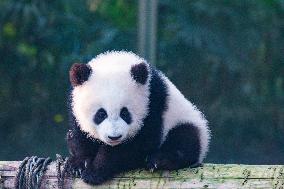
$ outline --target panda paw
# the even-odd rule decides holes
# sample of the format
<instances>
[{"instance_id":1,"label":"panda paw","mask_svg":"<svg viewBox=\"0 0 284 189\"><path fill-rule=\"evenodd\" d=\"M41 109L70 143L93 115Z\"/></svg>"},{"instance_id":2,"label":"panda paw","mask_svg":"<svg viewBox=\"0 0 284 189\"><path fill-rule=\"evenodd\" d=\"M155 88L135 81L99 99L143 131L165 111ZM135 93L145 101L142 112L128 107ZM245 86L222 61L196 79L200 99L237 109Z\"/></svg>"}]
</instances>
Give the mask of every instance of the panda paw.
<instances>
[{"instance_id":1,"label":"panda paw","mask_svg":"<svg viewBox=\"0 0 284 189\"><path fill-rule=\"evenodd\" d=\"M156 170L165 170L170 168L170 160L169 162L166 157L165 159L161 154L157 154L155 155L149 156L146 161L146 169L150 171L150 172L154 172Z\"/></svg>"},{"instance_id":2,"label":"panda paw","mask_svg":"<svg viewBox=\"0 0 284 189\"><path fill-rule=\"evenodd\" d=\"M106 181L107 179L108 178L104 176L93 170L89 169L85 169L82 173L81 178L85 183L92 185L98 185Z\"/></svg>"},{"instance_id":3,"label":"panda paw","mask_svg":"<svg viewBox=\"0 0 284 189\"><path fill-rule=\"evenodd\" d=\"M91 162L90 161L89 159L82 159L77 157L71 156L68 160L68 162L67 171L72 175L76 177L79 177L82 173L82 171L86 169L87 165Z\"/></svg>"}]
</instances>

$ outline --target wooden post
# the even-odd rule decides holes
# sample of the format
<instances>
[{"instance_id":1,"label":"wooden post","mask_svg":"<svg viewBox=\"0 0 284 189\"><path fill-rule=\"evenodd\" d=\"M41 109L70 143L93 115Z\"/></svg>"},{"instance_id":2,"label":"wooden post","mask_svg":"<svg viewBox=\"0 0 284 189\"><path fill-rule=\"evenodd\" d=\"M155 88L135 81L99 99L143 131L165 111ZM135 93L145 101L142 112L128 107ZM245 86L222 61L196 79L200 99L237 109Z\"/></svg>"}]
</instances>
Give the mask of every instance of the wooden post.
<instances>
[{"instance_id":1,"label":"wooden post","mask_svg":"<svg viewBox=\"0 0 284 189\"><path fill-rule=\"evenodd\" d=\"M284 165L252 165L222 164L206 164L202 167L191 169L184 169L177 171L162 171L151 173L144 170L138 170L129 172L124 174L118 175L112 180L105 183L99 186L94 187L86 184L80 179L65 178L65 188L109 188L113 189L124 188L156 188L160 189L175 188L225 188L223 189L232 188L267 188L284 189ZM14 178L20 162L14 161L0 161L0 188L14 188ZM55 163L53 162L48 168L43 178L42 187L40 188L58 188Z\"/></svg>"},{"instance_id":2,"label":"wooden post","mask_svg":"<svg viewBox=\"0 0 284 189\"><path fill-rule=\"evenodd\" d=\"M138 33L139 51L140 55L147 59L151 64L155 64L156 58L156 38L157 18L157 4L158 4L157 0L139 0L139 6Z\"/></svg>"}]
</instances>

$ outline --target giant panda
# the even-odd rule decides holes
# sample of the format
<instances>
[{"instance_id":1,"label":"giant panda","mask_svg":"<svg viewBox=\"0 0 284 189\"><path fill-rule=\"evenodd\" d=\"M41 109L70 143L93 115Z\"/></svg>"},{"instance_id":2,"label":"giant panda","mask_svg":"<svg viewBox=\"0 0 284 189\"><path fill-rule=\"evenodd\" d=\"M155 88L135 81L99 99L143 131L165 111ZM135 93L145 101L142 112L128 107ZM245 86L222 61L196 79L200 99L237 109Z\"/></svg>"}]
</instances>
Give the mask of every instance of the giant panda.
<instances>
[{"instance_id":1,"label":"giant panda","mask_svg":"<svg viewBox=\"0 0 284 189\"><path fill-rule=\"evenodd\" d=\"M81 177L84 182L95 185L110 179L116 174L129 170L140 168L145 168L152 171L157 170L174 170L187 167L193 167L201 164L206 155L210 138L210 131L204 115L189 101L183 95L165 75L149 64L146 60L131 52L119 51L111 51L99 55L86 64L74 64L69 71L71 86L70 99L71 127L67 134L67 141L70 153L69 164L76 170L82 170Z\"/></svg>"}]
</instances>

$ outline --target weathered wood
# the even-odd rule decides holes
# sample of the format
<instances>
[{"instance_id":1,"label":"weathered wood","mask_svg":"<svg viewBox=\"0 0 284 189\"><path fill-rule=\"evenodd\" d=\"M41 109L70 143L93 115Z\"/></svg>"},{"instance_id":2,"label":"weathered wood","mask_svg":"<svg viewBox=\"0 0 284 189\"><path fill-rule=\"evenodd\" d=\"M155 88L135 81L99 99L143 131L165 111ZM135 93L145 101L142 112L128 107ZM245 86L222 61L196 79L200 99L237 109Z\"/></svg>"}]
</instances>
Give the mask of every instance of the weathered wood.
<instances>
[{"instance_id":1,"label":"weathered wood","mask_svg":"<svg viewBox=\"0 0 284 189\"><path fill-rule=\"evenodd\" d=\"M138 170L119 175L117 175L115 179L95 188L275 188L279 189L284 188L284 165L243 165L229 164L225 165L221 164L205 164L204 167L189 169L181 169L183 170L169 172L169 171L150 173L144 170ZM16 161L0 161L0 188L13 188L14 184L14 178L20 162ZM42 184L42 188L57 188L57 180L55 164L54 161L48 168L48 169L44 176ZM65 178L65 188L94 188L84 183L79 179Z\"/></svg>"}]
</instances>

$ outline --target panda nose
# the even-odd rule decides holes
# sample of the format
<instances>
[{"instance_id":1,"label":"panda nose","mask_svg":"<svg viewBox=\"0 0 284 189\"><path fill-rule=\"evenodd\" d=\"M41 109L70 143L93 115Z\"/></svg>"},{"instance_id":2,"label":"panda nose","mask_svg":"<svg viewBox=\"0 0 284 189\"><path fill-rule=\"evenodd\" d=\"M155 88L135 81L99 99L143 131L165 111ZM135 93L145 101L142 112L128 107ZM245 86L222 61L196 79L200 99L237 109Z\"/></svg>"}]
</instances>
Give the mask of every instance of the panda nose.
<instances>
[{"instance_id":1,"label":"panda nose","mask_svg":"<svg viewBox=\"0 0 284 189\"><path fill-rule=\"evenodd\" d=\"M108 136L109 139L113 140L117 140L123 136L121 135L117 136Z\"/></svg>"}]
</instances>

